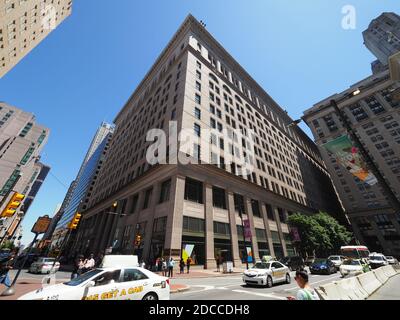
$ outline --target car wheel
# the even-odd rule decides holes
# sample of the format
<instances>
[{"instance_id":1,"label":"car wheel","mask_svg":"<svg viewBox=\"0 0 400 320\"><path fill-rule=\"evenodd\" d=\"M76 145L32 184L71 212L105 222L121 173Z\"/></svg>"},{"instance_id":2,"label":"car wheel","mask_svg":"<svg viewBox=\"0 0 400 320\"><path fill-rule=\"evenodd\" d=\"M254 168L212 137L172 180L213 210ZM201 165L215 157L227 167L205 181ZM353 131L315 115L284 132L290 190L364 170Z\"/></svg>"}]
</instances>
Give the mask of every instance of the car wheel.
<instances>
[{"instance_id":1,"label":"car wheel","mask_svg":"<svg viewBox=\"0 0 400 320\"><path fill-rule=\"evenodd\" d=\"M151 301L152 300L158 300L158 296L154 293L148 293L150 294L145 295L142 300L147 300Z\"/></svg>"},{"instance_id":2,"label":"car wheel","mask_svg":"<svg viewBox=\"0 0 400 320\"><path fill-rule=\"evenodd\" d=\"M268 275L266 286L267 288L271 288L273 286L273 282L271 277L269 276Z\"/></svg>"},{"instance_id":3,"label":"car wheel","mask_svg":"<svg viewBox=\"0 0 400 320\"><path fill-rule=\"evenodd\" d=\"M290 273L286 274L286 284L290 284L291 282L291 278L289 274Z\"/></svg>"}]
</instances>

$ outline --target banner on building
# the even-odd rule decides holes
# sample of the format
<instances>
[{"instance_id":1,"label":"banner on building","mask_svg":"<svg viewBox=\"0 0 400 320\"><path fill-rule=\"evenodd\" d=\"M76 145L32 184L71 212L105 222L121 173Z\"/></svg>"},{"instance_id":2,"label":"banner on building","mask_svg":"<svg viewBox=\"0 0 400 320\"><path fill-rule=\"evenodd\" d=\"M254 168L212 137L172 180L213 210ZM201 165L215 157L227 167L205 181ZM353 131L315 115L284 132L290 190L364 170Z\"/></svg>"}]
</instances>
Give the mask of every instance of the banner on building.
<instances>
[{"instance_id":1,"label":"banner on building","mask_svg":"<svg viewBox=\"0 0 400 320\"><path fill-rule=\"evenodd\" d=\"M188 258L192 256L193 250L195 246L196 245L190 244L185 244L183 249L182 252L182 257L184 260L186 262Z\"/></svg>"},{"instance_id":2,"label":"banner on building","mask_svg":"<svg viewBox=\"0 0 400 320\"><path fill-rule=\"evenodd\" d=\"M293 227L290 229L291 233L293 242L301 242L301 240L299 232L297 227Z\"/></svg>"},{"instance_id":3,"label":"banner on building","mask_svg":"<svg viewBox=\"0 0 400 320\"><path fill-rule=\"evenodd\" d=\"M250 225L250 221L249 220L245 220L243 221L244 227L244 237L247 239L252 237L252 234Z\"/></svg>"},{"instance_id":4,"label":"banner on building","mask_svg":"<svg viewBox=\"0 0 400 320\"><path fill-rule=\"evenodd\" d=\"M253 261L253 256L252 247L246 247L247 253L247 259L249 263L252 263Z\"/></svg>"},{"instance_id":5,"label":"banner on building","mask_svg":"<svg viewBox=\"0 0 400 320\"><path fill-rule=\"evenodd\" d=\"M344 167L351 173L362 181L372 186L378 183L376 178L368 169L365 162L360 153L358 148L354 146L348 136L343 136L338 138L323 145L326 150L334 155L338 163Z\"/></svg>"}]
</instances>

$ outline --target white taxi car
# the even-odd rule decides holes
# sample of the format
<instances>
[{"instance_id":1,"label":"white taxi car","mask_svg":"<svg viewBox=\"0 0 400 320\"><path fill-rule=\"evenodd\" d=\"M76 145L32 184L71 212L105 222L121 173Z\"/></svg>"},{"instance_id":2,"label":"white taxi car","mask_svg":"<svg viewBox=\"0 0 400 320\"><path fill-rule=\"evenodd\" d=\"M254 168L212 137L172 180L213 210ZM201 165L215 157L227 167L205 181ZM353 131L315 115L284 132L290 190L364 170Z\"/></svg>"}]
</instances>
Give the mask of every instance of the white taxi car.
<instances>
[{"instance_id":1,"label":"white taxi car","mask_svg":"<svg viewBox=\"0 0 400 320\"><path fill-rule=\"evenodd\" d=\"M109 263L99 268L90 271L70 281L63 283L41 288L20 297L19 300L170 300L170 286L168 278L162 277L147 270L139 267L135 264L130 264L126 265L127 260L126 257L123 262L111 267Z\"/></svg>"},{"instance_id":2,"label":"white taxi car","mask_svg":"<svg viewBox=\"0 0 400 320\"><path fill-rule=\"evenodd\" d=\"M275 261L269 262L257 262L254 267L250 269L245 271L243 275L243 281L248 285L252 285L265 286L269 288L278 283L291 283L290 271L288 267L279 262Z\"/></svg>"}]
</instances>

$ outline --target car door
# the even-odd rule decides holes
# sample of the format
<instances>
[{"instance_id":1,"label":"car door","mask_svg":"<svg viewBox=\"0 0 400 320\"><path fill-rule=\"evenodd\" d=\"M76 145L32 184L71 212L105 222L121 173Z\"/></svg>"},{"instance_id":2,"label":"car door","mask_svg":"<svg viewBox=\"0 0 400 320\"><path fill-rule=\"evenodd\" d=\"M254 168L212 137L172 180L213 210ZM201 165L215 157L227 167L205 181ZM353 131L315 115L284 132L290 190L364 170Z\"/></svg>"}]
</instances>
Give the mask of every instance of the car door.
<instances>
[{"instance_id":1,"label":"car door","mask_svg":"<svg viewBox=\"0 0 400 320\"><path fill-rule=\"evenodd\" d=\"M275 282L280 282L285 280L286 274L286 267L282 264L278 262L273 262L271 267L272 269L272 273L274 281Z\"/></svg>"},{"instance_id":2,"label":"car door","mask_svg":"<svg viewBox=\"0 0 400 320\"><path fill-rule=\"evenodd\" d=\"M120 282L121 270L116 270L107 271L101 274L92 280L95 286L89 286L85 288L84 297L85 300L117 300L119 291L118 287Z\"/></svg>"},{"instance_id":3,"label":"car door","mask_svg":"<svg viewBox=\"0 0 400 320\"><path fill-rule=\"evenodd\" d=\"M145 295L151 291L157 292L156 288L153 289L152 283L151 279L141 271L135 268L128 268L123 270L123 272L120 283L119 282L118 287L120 292L118 296L118 300L142 300Z\"/></svg>"}]
</instances>

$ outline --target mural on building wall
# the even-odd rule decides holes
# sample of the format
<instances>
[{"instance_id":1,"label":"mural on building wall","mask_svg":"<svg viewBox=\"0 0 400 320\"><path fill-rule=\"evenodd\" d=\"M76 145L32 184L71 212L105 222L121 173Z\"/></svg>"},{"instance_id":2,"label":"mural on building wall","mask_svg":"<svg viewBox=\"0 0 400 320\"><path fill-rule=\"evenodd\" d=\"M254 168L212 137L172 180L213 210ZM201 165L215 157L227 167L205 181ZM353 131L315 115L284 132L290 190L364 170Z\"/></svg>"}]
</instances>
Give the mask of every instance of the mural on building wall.
<instances>
[{"instance_id":1,"label":"mural on building wall","mask_svg":"<svg viewBox=\"0 0 400 320\"><path fill-rule=\"evenodd\" d=\"M358 150L353 144L348 136L342 136L323 145L323 146L327 151L335 156L338 163L345 167L347 170L362 181L372 186L378 183L376 178L368 169L366 164Z\"/></svg>"}]
</instances>

